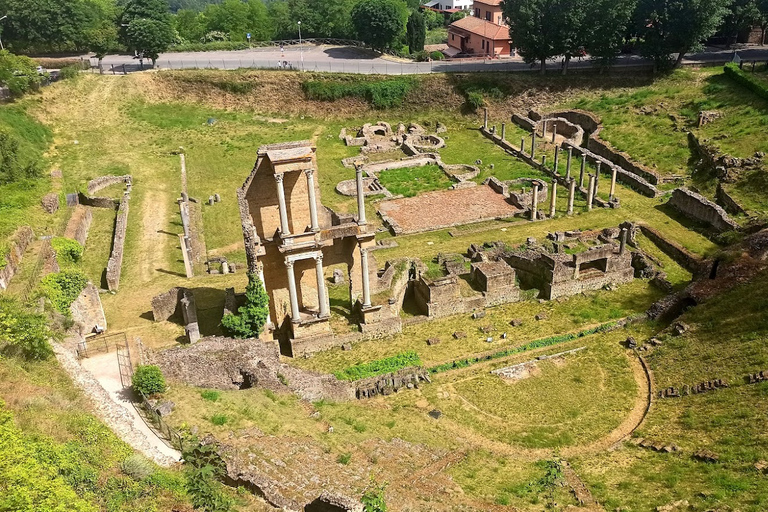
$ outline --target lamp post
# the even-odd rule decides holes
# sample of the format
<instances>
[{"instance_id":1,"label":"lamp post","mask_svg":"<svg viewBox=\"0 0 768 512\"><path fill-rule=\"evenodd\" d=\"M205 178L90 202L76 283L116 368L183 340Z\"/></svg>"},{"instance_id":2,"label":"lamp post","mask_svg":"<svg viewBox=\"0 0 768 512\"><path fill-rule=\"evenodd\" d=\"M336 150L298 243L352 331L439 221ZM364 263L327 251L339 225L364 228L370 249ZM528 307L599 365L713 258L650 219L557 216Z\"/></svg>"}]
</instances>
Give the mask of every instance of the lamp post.
<instances>
[{"instance_id":1,"label":"lamp post","mask_svg":"<svg viewBox=\"0 0 768 512\"><path fill-rule=\"evenodd\" d=\"M297 21L298 27L298 31L300 48L300 52L301 70L304 71L303 50L301 34L301 21Z\"/></svg>"},{"instance_id":2,"label":"lamp post","mask_svg":"<svg viewBox=\"0 0 768 512\"><path fill-rule=\"evenodd\" d=\"M2 43L1 36L0 38L0 50L4 50L4 47ZM7 18L7 15L3 15L5 16L0 17L0 21L1 21Z\"/></svg>"}]
</instances>

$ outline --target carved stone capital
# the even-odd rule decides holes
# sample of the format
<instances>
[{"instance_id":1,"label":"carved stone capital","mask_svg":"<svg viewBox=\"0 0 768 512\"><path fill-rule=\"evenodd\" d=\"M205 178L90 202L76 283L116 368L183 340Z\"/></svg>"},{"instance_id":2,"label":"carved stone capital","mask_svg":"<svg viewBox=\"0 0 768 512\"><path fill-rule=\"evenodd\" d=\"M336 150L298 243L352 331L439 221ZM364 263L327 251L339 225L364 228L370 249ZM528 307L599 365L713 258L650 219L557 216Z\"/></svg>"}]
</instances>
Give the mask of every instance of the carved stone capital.
<instances>
[{"instance_id":1,"label":"carved stone capital","mask_svg":"<svg viewBox=\"0 0 768 512\"><path fill-rule=\"evenodd\" d=\"M278 184L282 184L283 183L284 175L281 173L274 175L275 179Z\"/></svg>"}]
</instances>

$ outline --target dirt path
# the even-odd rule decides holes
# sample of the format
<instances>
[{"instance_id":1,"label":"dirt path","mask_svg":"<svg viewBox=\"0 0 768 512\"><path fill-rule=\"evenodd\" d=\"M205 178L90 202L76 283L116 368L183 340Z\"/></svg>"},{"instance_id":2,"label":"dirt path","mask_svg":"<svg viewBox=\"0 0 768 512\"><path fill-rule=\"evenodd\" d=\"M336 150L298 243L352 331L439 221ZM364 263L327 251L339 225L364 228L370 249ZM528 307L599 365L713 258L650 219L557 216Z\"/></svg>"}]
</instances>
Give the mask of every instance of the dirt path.
<instances>
[{"instance_id":1,"label":"dirt path","mask_svg":"<svg viewBox=\"0 0 768 512\"><path fill-rule=\"evenodd\" d=\"M166 258L165 249L168 236L161 231L168 225L169 208L167 195L162 190L156 189L148 189L141 205L141 230L137 265L141 282L146 283L151 281L157 274L157 269L166 267Z\"/></svg>"}]
</instances>

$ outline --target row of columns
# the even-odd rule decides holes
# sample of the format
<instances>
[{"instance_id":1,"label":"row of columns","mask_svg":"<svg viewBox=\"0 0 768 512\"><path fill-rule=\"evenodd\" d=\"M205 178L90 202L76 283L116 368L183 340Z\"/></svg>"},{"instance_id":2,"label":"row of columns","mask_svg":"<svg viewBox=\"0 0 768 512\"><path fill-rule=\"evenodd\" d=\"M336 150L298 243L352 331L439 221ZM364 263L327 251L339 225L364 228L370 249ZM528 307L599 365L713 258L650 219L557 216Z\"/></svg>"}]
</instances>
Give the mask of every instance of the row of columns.
<instances>
[{"instance_id":1,"label":"row of columns","mask_svg":"<svg viewBox=\"0 0 768 512\"><path fill-rule=\"evenodd\" d=\"M280 223L280 231L283 236L290 235L290 228L288 222L288 216L284 185L284 174L280 173L275 175L278 200ZM304 172L307 181L309 205L310 217L310 227L312 231L318 231L319 227L317 209L317 205L314 182L314 169L306 169Z\"/></svg>"},{"instance_id":2,"label":"row of columns","mask_svg":"<svg viewBox=\"0 0 768 512\"><path fill-rule=\"evenodd\" d=\"M320 318L325 318L329 316L329 309L324 277L323 266L322 267L323 255L319 252L310 257L315 259L319 312ZM294 264L296 260L286 258L285 263L287 271L289 295L292 322L299 323L301 319L297 291L297 287L294 270Z\"/></svg>"}]
</instances>

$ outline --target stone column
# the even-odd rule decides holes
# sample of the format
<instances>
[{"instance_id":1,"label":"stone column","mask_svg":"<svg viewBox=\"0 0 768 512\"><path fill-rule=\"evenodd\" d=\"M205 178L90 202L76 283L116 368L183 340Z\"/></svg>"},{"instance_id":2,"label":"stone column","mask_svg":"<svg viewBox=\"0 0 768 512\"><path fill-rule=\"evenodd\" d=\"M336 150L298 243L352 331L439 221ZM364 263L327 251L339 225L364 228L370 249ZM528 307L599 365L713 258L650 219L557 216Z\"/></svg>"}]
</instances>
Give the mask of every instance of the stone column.
<instances>
[{"instance_id":1,"label":"stone column","mask_svg":"<svg viewBox=\"0 0 768 512\"><path fill-rule=\"evenodd\" d=\"M307 180L310 213L311 229L313 231L318 231L319 229L317 213L317 208L314 183L314 169L306 169L304 172L306 176Z\"/></svg>"},{"instance_id":2,"label":"stone column","mask_svg":"<svg viewBox=\"0 0 768 512\"><path fill-rule=\"evenodd\" d=\"M291 314L291 319L293 323L300 323L301 318L300 315L294 271L294 262L287 259L285 263L287 270L288 283Z\"/></svg>"},{"instance_id":3,"label":"stone column","mask_svg":"<svg viewBox=\"0 0 768 512\"><path fill-rule=\"evenodd\" d=\"M569 193L568 200L567 215L573 215L576 181L573 177L569 182Z\"/></svg>"},{"instance_id":4,"label":"stone column","mask_svg":"<svg viewBox=\"0 0 768 512\"><path fill-rule=\"evenodd\" d=\"M484 108L484 122L483 126L487 131L488 125L488 109L486 108Z\"/></svg>"},{"instance_id":5,"label":"stone column","mask_svg":"<svg viewBox=\"0 0 768 512\"><path fill-rule=\"evenodd\" d=\"M318 294L319 314L321 318L329 317L329 306L327 297L322 263L323 261L323 256L321 252L319 255L315 257L316 267L317 290Z\"/></svg>"},{"instance_id":6,"label":"stone column","mask_svg":"<svg viewBox=\"0 0 768 512\"><path fill-rule=\"evenodd\" d=\"M538 182L533 182L532 196L531 217L531 221L537 220L537 216L538 196L539 186Z\"/></svg>"},{"instance_id":7,"label":"stone column","mask_svg":"<svg viewBox=\"0 0 768 512\"><path fill-rule=\"evenodd\" d=\"M258 266L258 275L261 282L264 287L264 288L266 292L266 285L264 280L264 276L263 263L259 263ZM269 307L267 310L267 317L265 325L269 325L273 322L271 322L271 317L269 311Z\"/></svg>"},{"instance_id":8,"label":"stone column","mask_svg":"<svg viewBox=\"0 0 768 512\"><path fill-rule=\"evenodd\" d=\"M506 125L507 124L503 123L501 125L501 140L505 140L505 129Z\"/></svg>"},{"instance_id":9,"label":"stone column","mask_svg":"<svg viewBox=\"0 0 768 512\"><path fill-rule=\"evenodd\" d=\"M521 138L520 151L521 155L524 155L525 147L525 138L523 137Z\"/></svg>"},{"instance_id":10,"label":"stone column","mask_svg":"<svg viewBox=\"0 0 768 512\"><path fill-rule=\"evenodd\" d=\"M289 230L287 213L283 179L284 181L284 175L282 174L275 174L278 198L280 221L280 228L282 236L290 235L290 230Z\"/></svg>"},{"instance_id":11,"label":"stone column","mask_svg":"<svg viewBox=\"0 0 768 512\"><path fill-rule=\"evenodd\" d=\"M574 150L569 145L567 158L566 173L566 180L570 180L571 172L572 151Z\"/></svg>"},{"instance_id":12,"label":"stone column","mask_svg":"<svg viewBox=\"0 0 768 512\"><path fill-rule=\"evenodd\" d=\"M622 227L620 235L620 248L619 255L624 255L627 238L627 229Z\"/></svg>"},{"instance_id":13,"label":"stone column","mask_svg":"<svg viewBox=\"0 0 768 512\"><path fill-rule=\"evenodd\" d=\"M542 154L541 163L542 168L546 168L546 162L547 156Z\"/></svg>"},{"instance_id":14,"label":"stone column","mask_svg":"<svg viewBox=\"0 0 768 512\"><path fill-rule=\"evenodd\" d=\"M552 143L554 143L556 139L557 129L557 123L555 122L553 122L552 127Z\"/></svg>"},{"instance_id":15,"label":"stone column","mask_svg":"<svg viewBox=\"0 0 768 512\"><path fill-rule=\"evenodd\" d=\"M610 188L609 199L612 201L614 198L615 194L615 190L617 175L617 169L615 166L612 168L611 183Z\"/></svg>"},{"instance_id":16,"label":"stone column","mask_svg":"<svg viewBox=\"0 0 768 512\"><path fill-rule=\"evenodd\" d=\"M536 134L535 130L534 130L531 135L531 151L530 156L531 160L534 160L535 156L535 150Z\"/></svg>"},{"instance_id":17,"label":"stone column","mask_svg":"<svg viewBox=\"0 0 768 512\"><path fill-rule=\"evenodd\" d=\"M557 180L553 179L551 187L549 213L550 218L553 218L555 216L556 206L556 202Z\"/></svg>"},{"instance_id":18,"label":"stone column","mask_svg":"<svg viewBox=\"0 0 768 512\"><path fill-rule=\"evenodd\" d=\"M358 225L365 225L366 223L364 195L363 187L362 166L360 165L356 167L356 184L357 192L358 214Z\"/></svg>"},{"instance_id":19,"label":"stone column","mask_svg":"<svg viewBox=\"0 0 768 512\"><path fill-rule=\"evenodd\" d=\"M546 140L546 131L547 121L545 118L542 122L542 139L545 140ZM535 129L534 130L535 132Z\"/></svg>"},{"instance_id":20,"label":"stone column","mask_svg":"<svg viewBox=\"0 0 768 512\"><path fill-rule=\"evenodd\" d=\"M363 308L367 308L371 306L370 289L369 276L368 253L368 249L361 247L360 246L361 260L362 283L363 291Z\"/></svg>"},{"instance_id":21,"label":"stone column","mask_svg":"<svg viewBox=\"0 0 768 512\"><path fill-rule=\"evenodd\" d=\"M582 158L580 170L579 183L579 187L583 187L584 183L584 177L586 166L586 154L582 154Z\"/></svg>"},{"instance_id":22,"label":"stone column","mask_svg":"<svg viewBox=\"0 0 768 512\"><path fill-rule=\"evenodd\" d=\"M556 175L558 174L559 157L560 147L556 145L555 148L554 159L554 163L553 170Z\"/></svg>"},{"instance_id":23,"label":"stone column","mask_svg":"<svg viewBox=\"0 0 768 512\"><path fill-rule=\"evenodd\" d=\"M589 177L589 181L587 193L587 207L588 211L592 211L592 205L594 194L594 177L590 172Z\"/></svg>"}]
</instances>

